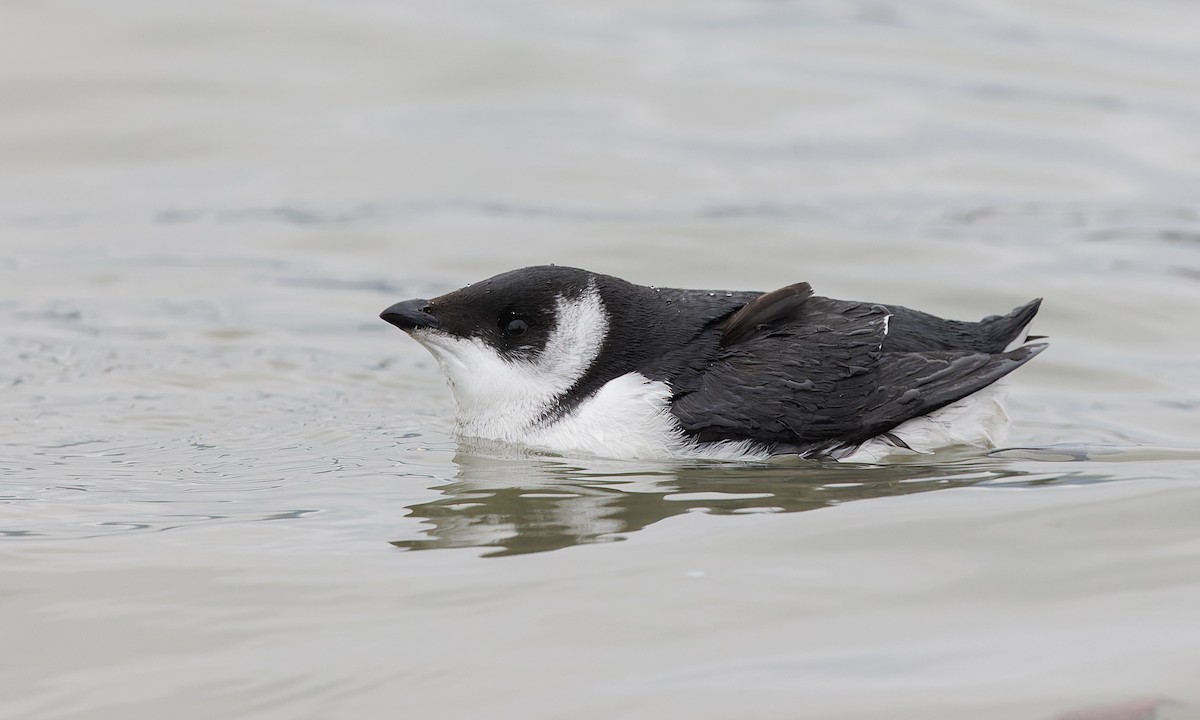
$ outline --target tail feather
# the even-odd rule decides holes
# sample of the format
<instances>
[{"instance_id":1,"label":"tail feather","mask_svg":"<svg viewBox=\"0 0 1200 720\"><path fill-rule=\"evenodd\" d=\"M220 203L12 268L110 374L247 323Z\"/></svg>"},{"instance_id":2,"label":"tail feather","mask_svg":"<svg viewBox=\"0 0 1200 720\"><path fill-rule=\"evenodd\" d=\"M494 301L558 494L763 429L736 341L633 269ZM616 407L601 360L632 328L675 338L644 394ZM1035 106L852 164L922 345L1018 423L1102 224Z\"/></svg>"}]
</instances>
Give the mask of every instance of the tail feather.
<instances>
[{"instance_id":1,"label":"tail feather","mask_svg":"<svg viewBox=\"0 0 1200 720\"><path fill-rule=\"evenodd\" d=\"M980 321L980 330L988 338L989 351L995 353L1014 349L1032 340L1045 338L1042 336L1028 336L1028 329L1042 302L1042 298L1037 298L1005 315L1001 316L990 316Z\"/></svg>"},{"instance_id":2,"label":"tail feather","mask_svg":"<svg viewBox=\"0 0 1200 720\"><path fill-rule=\"evenodd\" d=\"M989 316L978 322L949 320L899 306L891 306L890 330L882 346L885 352L927 352L968 351L994 355L1016 348L1030 339L1026 334L1031 321L1038 311L1041 301L1040 297L1004 315Z\"/></svg>"}]
</instances>

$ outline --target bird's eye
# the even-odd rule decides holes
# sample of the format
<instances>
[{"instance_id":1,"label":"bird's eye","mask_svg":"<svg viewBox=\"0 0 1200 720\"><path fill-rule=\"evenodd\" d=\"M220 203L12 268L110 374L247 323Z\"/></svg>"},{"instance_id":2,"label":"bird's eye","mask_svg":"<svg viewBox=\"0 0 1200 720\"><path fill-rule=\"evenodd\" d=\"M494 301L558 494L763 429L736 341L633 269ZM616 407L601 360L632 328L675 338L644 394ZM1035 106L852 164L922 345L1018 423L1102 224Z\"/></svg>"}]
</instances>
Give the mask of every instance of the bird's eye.
<instances>
[{"instance_id":1,"label":"bird's eye","mask_svg":"<svg viewBox=\"0 0 1200 720\"><path fill-rule=\"evenodd\" d=\"M506 334L510 336L518 336L523 334L528 329L529 325L525 319L518 317L508 320L504 327Z\"/></svg>"}]
</instances>

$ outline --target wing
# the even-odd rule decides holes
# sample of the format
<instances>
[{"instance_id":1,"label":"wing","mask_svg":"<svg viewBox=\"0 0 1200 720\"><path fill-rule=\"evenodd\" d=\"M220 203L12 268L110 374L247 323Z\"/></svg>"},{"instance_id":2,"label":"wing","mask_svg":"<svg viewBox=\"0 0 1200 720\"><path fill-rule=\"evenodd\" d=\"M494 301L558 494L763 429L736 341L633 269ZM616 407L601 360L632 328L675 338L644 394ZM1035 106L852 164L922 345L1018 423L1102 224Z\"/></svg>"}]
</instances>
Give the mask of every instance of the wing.
<instances>
[{"instance_id":1,"label":"wing","mask_svg":"<svg viewBox=\"0 0 1200 720\"><path fill-rule=\"evenodd\" d=\"M676 396L671 409L686 433L703 442L726 440L756 440L768 444L775 452L821 452L861 442L982 389L1036 355L1044 346L1027 346L1006 354L981 352L971 348L897 352L886 349L892 313L883 305L833 300L792 291L782 296L768 292L729 318L716 358L686 392Z\"/></svg>"}]
</instances>

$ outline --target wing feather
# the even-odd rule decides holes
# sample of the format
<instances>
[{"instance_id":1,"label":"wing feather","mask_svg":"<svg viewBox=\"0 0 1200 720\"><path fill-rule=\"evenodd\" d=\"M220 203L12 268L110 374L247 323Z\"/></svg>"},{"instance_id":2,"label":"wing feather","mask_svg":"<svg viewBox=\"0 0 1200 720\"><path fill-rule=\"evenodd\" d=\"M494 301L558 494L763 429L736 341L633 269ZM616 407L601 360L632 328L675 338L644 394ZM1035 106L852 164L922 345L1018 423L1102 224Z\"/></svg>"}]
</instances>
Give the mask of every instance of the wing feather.
<instances>
[{"instance_id":1,"label":"wing feather","mask_svg":"<svg viewBox=\"0 0 1200 720\"><path fill-rule=\"evenodd\" d=\"M726 347L742 342L755 334L770 327L798 319L806 301L812 294L813 290L807 282L801 282L763 294L749 302L732 315L723 325L720 344Z\"/></svg>"},{"instance_id":2,"label":"wing feather","mask_svg":"<svg viewBox=\"0 0 1200 720\"><path fill-rule=\"evenodd\" d=\"M977 324L957 323L934 341L892 340L888 329L894 314L883 305L835 300L811 295L812 289L805 282L760 296L726 320L715 356L704 372L673 400L672 410L685 432L703 442L726 440L758 440L778 452L821 452L858 443L887 432L907 420L928 413L982 389L1038 354L1045 345L1027 345L1007 353L987 351L1028 321L1037 306L1032 303L1003 318L1005 327L988 326L1000 317ZM898 307L903 314L901 332L916 326L931 326L931 321ZM951 334L965 339L973 333L966 325L977 325L990 336L987 342L973 341L952 342Z\"/></svg>"}]
</instances>

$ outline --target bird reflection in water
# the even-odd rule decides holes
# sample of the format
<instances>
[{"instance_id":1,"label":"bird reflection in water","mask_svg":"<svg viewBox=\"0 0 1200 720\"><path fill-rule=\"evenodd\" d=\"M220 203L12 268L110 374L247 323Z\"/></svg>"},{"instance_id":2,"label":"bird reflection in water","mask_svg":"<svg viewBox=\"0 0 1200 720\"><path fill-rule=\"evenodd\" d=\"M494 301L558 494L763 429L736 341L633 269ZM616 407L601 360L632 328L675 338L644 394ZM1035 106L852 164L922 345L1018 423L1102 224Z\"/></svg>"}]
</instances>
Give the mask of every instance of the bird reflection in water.
<instances>
[{"instance_id":1,"label":"bird reflection in water","mask_svg":"<svg viewBox=\"0 0 1200 720\"><path fill-rule=\"evenodd\" d=\"M618 541L661 520L689 512L724 514L763 512L795 512L813 510L848 501L909 494L987 482L1024 484L1046 481L1046 476L1028 474L994 458L979 457L949 462L917 462L882 465L853 465L797 459L778 460L751 465L724 463L691 464L569 459L534 455L472 454L461 452L453 459L459 469L455 481L434 488L443 496L411 507L411 516L427 524L422 537L392 541L396 547L412 550L471 547L492 549L486 555L499 556L541 552L587 543Z\"/></svg>"}]
</instances>

